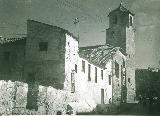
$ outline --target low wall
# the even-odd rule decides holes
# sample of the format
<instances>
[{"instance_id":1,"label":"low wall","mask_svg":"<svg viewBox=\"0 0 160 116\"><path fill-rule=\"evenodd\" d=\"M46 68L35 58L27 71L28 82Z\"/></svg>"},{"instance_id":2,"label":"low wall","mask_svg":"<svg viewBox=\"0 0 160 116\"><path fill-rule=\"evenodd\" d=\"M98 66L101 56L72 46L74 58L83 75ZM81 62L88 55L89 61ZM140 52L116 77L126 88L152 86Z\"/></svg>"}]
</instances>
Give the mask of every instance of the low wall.
<instances>
[{"instance_id":1,"label":"low wall","mask_svg":"<svg viewBox=\"0 0 160 116\"><path fill-rule=\"evenodd\" d=\"M1 90L0 97L0 114L26 114L24 115L29 114L57 114L58 111L62 113L62 114L66 114L67 108L67 104L73 100L73 94L63 90L59 90L55 89L52 87L39 86L39 92L37 101L38 109L37 111L33 110L28 110L26 109L27 101L28 83L17 82L5 81L1 80L0 83L0 92Z\"/></svg>"}]
</instances>

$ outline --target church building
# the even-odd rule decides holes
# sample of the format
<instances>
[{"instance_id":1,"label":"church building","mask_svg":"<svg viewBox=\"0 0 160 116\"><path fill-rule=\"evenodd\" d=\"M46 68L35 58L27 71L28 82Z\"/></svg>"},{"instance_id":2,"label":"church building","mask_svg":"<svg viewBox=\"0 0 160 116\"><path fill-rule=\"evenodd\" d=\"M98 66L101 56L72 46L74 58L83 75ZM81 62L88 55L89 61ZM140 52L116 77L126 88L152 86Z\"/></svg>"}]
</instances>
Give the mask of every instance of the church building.
<instances>
[{"instance_id":1,"label":"church building","mask_svg":"<svg viewBox=\"0 0 160 116\"><path fill-rule=\"evenodd\" d=\"M109 27L106 31L106 42L104 45L100 45L83 47L79 47L79 38L76 37L68 31L59 27L32 20L27 20L27 37L15 38L1 38L0 51L0 92L1 90L0 99L0 114L52 114L74 114L84 112L90 112L95 111L97 105L109 105L114 104L118 106L122 103L131 103L135 102L135 76L134 57L135 51L133 22L134 14L121 5L118 8L109 13Z\"/></svg>"}]
</instances>

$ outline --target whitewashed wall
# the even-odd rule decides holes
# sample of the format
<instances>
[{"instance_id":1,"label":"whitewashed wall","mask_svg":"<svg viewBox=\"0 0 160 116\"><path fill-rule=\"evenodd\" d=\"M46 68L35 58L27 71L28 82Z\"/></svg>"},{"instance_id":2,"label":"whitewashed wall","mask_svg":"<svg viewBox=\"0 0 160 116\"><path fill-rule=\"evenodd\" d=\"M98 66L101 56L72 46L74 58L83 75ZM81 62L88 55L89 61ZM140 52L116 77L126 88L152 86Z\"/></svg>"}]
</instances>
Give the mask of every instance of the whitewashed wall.
<instances>
[{"instance_id":1,"label":"whitewashed wall","mask_svg":"<svg viewBox=\"0 0 160 116\"><path fill-rule=\"evenodd\" d=\"M86 101L90 106L95 107L95 105L100 104L101 104L101 89L104 89L105 93L104 94L104 100L105 104L108 104L109 102L109 100L112 96L112 85L113 84L109 85L109 77L108 77L111 73L111 62L109 61L106 65L107 68L105 69L103 69L92 64L91 64L86 60L82 58L79 58L78 67L78 75L76 81L76 92L80 94L79 98ZM91 66L91 81L88 81L88 64L92 65ZM82 71L82 60L85 61L85 73L83 72ZM95 67L97 67L97 83L95 83ZM101 74L101 70L103 70L103 81L101 75Z\"/></svg>"}]
</instances>

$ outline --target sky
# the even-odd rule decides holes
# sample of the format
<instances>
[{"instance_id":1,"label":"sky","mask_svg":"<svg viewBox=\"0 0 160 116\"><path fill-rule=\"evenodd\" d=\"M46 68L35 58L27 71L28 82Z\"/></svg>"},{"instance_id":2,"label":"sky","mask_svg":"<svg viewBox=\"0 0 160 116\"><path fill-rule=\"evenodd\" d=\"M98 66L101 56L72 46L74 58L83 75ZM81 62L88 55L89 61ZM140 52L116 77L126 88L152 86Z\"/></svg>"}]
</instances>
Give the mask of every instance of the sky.
<instances>
[{"instance_id":1,"label":"sky","mask_svg":"<svg viewBox=\"0 0 160 116\"><path fill-rule=\"evenodd\" d=\"M0 35L4 37L13 37L26 36L26 23L27 19L31 19L35 20L49 24L58 26L66 29L73 33L77 36L78 31L79 32L80 42L80 46L85 46L98 45L105 44L106 35L105 30L109 27L108 15L110 11L118 7L121 1L125 7L129 9L131 12L135 13L135 19L134 21L136 30L135 34L136 34L135 42L136 48L136 67L139 68L158 67L160 66L160 35L160 0L0 0L0 25L1 23L0 30ZM79 19L79 25L74 25L74 19L78 17Z\"/></svg>"}]
</instances>

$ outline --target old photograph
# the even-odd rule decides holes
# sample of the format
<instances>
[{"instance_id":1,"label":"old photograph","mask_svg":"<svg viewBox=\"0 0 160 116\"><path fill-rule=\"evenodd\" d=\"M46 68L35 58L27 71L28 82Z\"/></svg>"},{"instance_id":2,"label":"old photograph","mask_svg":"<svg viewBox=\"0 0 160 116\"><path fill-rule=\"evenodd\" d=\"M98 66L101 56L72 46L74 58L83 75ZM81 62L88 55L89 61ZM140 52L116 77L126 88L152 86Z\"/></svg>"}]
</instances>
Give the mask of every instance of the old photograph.
<instances>
[{"instance_id":1,"label":"old photograph","mask_svg":"<svg viewBox=\"0 0 160 116\"><path fill-rule=\"evenodd\" d=\"M0 115L160 115L160 11L160 0L0 0L0 77Z\"/></svg>"}]
</instances>

